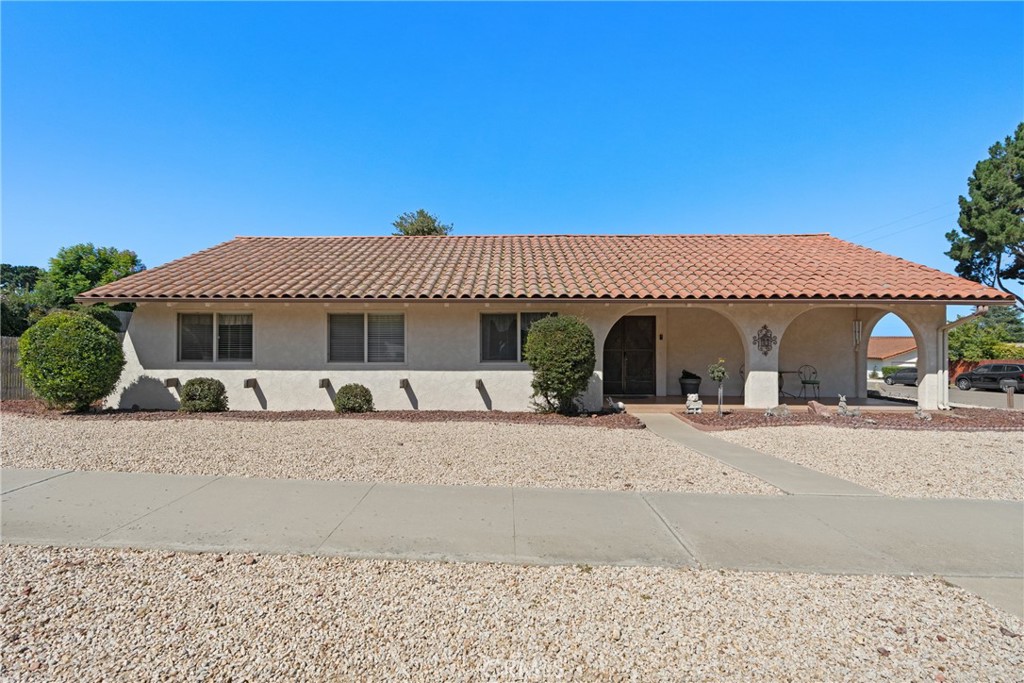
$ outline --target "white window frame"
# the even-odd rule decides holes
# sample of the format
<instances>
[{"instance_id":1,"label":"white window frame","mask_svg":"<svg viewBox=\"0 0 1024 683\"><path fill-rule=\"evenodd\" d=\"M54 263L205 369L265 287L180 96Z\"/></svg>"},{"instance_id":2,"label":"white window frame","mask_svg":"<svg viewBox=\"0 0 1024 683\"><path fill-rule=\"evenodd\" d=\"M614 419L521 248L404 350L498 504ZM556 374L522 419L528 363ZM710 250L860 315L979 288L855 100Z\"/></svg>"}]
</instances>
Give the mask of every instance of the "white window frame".
<instances>
[{"instance_id":1,"label":"white window frame","mask_svg":"<svg viewBox=\"0 0 1024 683\"><path fill-rule=\"evenodd\" d=\"M542 311L483 311L479 314L477 326L477 344L480 364L499 364L503 365L514 364L523 364L522 333L522 315L542 315L546 317L559 316L558 312L553 310L544 310ZM514 315L516 320L515 336L516 340L516 360L484 360L483 355L483 336L482 321L484 316L491 315Z\"/></svg>"},{"instance_id":2,"label":"white window frame","mask_svg":"<svg viewBox=\"0 0 1024 683\"><path fill-rule=\"evenodd\" d=\"M394 366L406 364L408 356L408 346L407 317L404 311L389 311L383 310L360 312L332 311L327 315L326 324L326 362L331 365L364 366L362 365L383 366L390 365ZM402 361L369 361L369 326L368 322L371 315L396 315L401 317L403 341L402 350ZM330 318L335 315L361 315L363 320L363 361L336 361L330 359L331 347L331 327Z\"/></svg>"},{"instance_id":3,"label":"white window frame","mask_svg":"<svg viewBox=\"0 0 1024 683\"><path fill-rule=\"evenodd\" d=\"M178 363L186 363L230 365L251 365L255 363L256 351L255 317L252 311L222 311L218 312L204 311L178 311L176 319L176 359ZM248 360L239 360L235 359L223 360L218 358L220 323L220 315L230 316L235 315L245 315L250 317L252 329L252 357ZM181 342L182 326L181 319L182 315L211 315L213 319L212 360L187 360L181 358Z\"/></svg>"}]
</instances>

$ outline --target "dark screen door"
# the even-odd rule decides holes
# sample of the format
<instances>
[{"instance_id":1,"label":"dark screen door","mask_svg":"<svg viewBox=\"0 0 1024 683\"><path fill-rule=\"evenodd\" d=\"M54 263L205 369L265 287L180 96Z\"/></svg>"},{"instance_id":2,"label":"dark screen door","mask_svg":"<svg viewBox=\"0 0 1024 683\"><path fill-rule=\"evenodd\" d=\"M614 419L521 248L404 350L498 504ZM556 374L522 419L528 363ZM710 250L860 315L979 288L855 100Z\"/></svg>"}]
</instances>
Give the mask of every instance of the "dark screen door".
<instances>
[{"instance_id":1,"label":"dark screen door","mask_svg":"<svg viewBox=\"0 0 1024 683\"><path fill-rule=\"evenodd\" d=\"M651 395L655 393L655 346L656 318L652 316L629 316L621 319L614 325L605 342L603 358L604 364L604 393L611 395Z\"/></svg>"}]
</instances>

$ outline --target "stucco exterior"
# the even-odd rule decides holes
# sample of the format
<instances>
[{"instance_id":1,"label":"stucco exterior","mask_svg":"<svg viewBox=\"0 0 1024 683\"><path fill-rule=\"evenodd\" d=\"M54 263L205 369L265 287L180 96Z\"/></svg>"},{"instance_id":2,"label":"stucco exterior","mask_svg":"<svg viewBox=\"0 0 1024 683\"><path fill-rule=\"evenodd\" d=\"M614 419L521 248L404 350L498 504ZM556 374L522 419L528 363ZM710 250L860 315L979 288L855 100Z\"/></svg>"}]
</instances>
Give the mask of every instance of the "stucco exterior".
<instances>
[{"instance_id":1,"label":"stucco exterior","mask_svg":"<svg viewBox=\"0 0 1024 683\"><path fill-rule=\"evenodd\" d=\"M171 303L141 302L131 319L124 341L127 365L118 386L108 400L110 407L175 408L179 402L176 390L165 386L165 380L213 377L225 382L232 410L331 410L334 389L352 381L371 388L377 409L529 410L531 372L525 363L480 361L480 315L486 313L547 311L584 318L595 334L597 365L585 402L592 409L603 403L603 343L610 330L623 315L647 315L656 317L656 395L679 396L678 376L684 368L705 377L700 392L711 396L717 387L706 378L707 365L723 357L730 376L723 386L727 396L743 396L746 407L763 408L779 404L778 374L808 363L818 368L822 397L864 397L867 389L867 341L872 327L887 313L897 313L918 339L921 405L932 410L944 401L941 356L946 307L941 304L776 303L694 304L690 303L495 301L419 301L365 304L346 302ZM401 363L330 363L327 356L328 314L388 311L405 314L405 360ZM177 360L177 319L179 313L245 313L253 315L253 361L238 363L183 362ZM800 387L795 375L783 374L786 392L796 394ZM767 329L769 343L759 349L753 339ZM859 344L854 321L861 321ZM255 387L243 386L248 379L256 379ZM330 387L320 388L320 380L329 379Z\"/></svg>"}]
</instances>

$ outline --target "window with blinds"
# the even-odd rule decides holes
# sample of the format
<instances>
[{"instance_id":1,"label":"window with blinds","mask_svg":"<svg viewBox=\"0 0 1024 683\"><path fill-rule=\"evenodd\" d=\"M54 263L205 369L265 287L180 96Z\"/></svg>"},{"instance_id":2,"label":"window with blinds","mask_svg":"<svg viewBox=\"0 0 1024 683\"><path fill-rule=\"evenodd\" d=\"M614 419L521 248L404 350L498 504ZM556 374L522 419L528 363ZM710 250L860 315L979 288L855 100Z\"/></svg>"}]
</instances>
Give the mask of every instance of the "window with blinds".
<instances>
[{"instance_id":1,"label":"window with blinds","mask_svg":"<svg viewBox=\"0 0 1024 683\"><path fill-rule=\"evenodd\" d=\"M329 354L328 358L330 362L364 362L364 314L337 314L329 316Z\"/></svg>"},{"instance_id":2,"label":"window with blinds","mask_svg":"<svg viewBox=\"0 0 1024 683\"><path fill-rule=\"evenodd\" d=\"M333 314L329 316L329 329L328 362L367 363L403 363L405 359L405 319L404 314L367 313L369 314Z\"/></svg>"},{"instance_id":3,"label":"window with blinds","mask_svg":"<svg viewBox=\"0 0 1024 683\"><path fill-rule=\"evenodd\" d=\"M217 361L251 361L253 357L253 331L251 314L217 314Z\"/></svg>"},{"instance_id":4,"label":"window with blinds","mask_svg":"<svg viewBox=\"0 0 1024 683\"><path fill-rule=\"evenodd\" d=\"M214 331L213 314L181 314L178 319L179 323L179 361L212 361L214 346L213 341Z\"/></svg>"},{"instance_id":5,"label":"window with blinds","mask_svg":"<svg viewBox=\"0 0 1024 683\"><path fill-rule=\"evenodd\" d=\"M367 314L367 362L404 362L404 314Z\"/></svg>"},{"instance_id":6,"label":"window with blinds","mask_svg":"<svg viewBox=\"0 0 1024 683\"><path fill-rule=\"evenodd\" d=\"M244 362L253 360L253 326L251 314L179 314L178 319L178 361L225 362L240 361Z\"/></svg>"}]
</instances>

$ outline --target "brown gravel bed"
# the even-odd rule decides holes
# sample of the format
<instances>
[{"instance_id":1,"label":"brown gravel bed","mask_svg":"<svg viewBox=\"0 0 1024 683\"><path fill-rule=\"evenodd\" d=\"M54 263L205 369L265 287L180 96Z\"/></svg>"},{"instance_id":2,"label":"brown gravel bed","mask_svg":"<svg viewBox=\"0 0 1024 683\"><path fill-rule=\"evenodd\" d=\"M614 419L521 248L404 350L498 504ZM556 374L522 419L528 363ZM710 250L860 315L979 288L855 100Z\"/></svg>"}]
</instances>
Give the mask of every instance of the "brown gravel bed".
<instances>
[{"instance_id":1,"label":"brown gravel bed","mask_svg":"<svg viewBox=\"0 0 1024 683\"><path fill-rule=\"evenodd\" d=\"M868 681L1019 681L1024 661L1023 622L936 578L783 574L637 567L533 566L407 562L292 556L199 554L1 546L0 551L0 603L4 622L0 677L5 681L356 681Z\"/></svg>"},{"instance_id":2,"label":"brown gravel bed","mask_svg":"<svg viewBox=\"0 0 1024 683\"><path fill-rule=\"evenodd\" d=\"M931 420L916 418L914 411L865 411L860 417L846 417L835 415L825 418L807 412L801 407L796 407L790 416L785 418L766 417L762 411L746 410L726 411L721 417L713 410L699 414L674 413L681 419L704 431L712 431L774 427L788 427L809 425L853 429L872 429L934 431L998 431L1019 432L1024 431L1024 411L1016 411L992 409L958 408L946 411L930 411Z\"/></svg>"},{"instance_id":3,"label":"brown gravel bed","mask_svg":"<svg viewBox=\"0 0 1024 683\"><path fill-rule=\"evenodd\" d=\"M643 423L634 416L624 413L591 413L575 417L533 412L473 411L380 411L358 414L341 414L330 411L229 411L221 413L183 413L165 410L155 411L106 410L83 413L72 413L49 409L40 401L19 400L0 402L0 412L53 419L92 420L127 420L146 421L169 420L204 420L282 422L318 420L382 420L408 422L482 422L516 424L556 425L621 429L644 429Z\"/></svg>"},{"instance_id":4,"label":"brown gravel bed","mask_svg":"<svg viewBox=\"0 0 1024 683\"><path fill-rule=\"evenodd\" d=\"M756 478L640 429L582 429L556 424L542 426L496 422L414 422L395 420L312 420L296 421L164 419L138 421L127 419L50 419L6 413L0 415L0 461L6 467L162 473L166 474L387 482L426 485L508 486L614 490L654 490L733 494L781 494L779 490Z\"/></svg>"}]
</instances>

